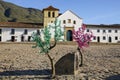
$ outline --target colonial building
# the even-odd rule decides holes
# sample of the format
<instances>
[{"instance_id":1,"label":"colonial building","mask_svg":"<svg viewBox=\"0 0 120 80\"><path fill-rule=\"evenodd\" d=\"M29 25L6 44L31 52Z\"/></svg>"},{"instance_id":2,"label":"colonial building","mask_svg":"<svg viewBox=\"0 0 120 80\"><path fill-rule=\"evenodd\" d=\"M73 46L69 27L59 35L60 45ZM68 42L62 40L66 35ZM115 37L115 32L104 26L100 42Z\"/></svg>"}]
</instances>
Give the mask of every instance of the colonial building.
<instances>
[{"instance_id":1,"label":"colonial building","mask_svg":"<svg viewBox=\"0 0 120 80\"><path fill-rule=\"evenodd\" d=\"M10 41L15 42L19 42L30 41L31 39L31 34L34 32L38 32L36 33L40 34L40 27L41 29L43 25L41 24L39 24L27 23L28 24L24 23L10 22L0 22L0 42L9 42Z\"/></svg>"},{"instance_id":2,"label":"colonial building","mask_svg":"<svg viewBox=\"0 0 120 80\"><path fill-rule=\"evenodd\" d=\"M44 15L44 26L49 25L54 22L56 18L60 20L61 22L61 28L63 29L64 33L63 39L66 41L73 41L72 36L72 31L73 29L77 30L80 26L81 28L82 22L83 24L83 19L78 16L73 12L71 10L67 10L67 11L60 15L59 14L59 9L55 8L51 6L50 6L47 8L43 9ZM86 32L92 31L94 36L95 36L92 41L92 42L107 43L116 43L120 42L120 25L95 25L85 24L87 25ZM53 15L56 14L56 16ZM45 17L46 15L47 17L47 18ZM47 21L48 20L50 21Z\"/></svg>"},{"instance_id":3,"label":"colonial building","mask_svg":"<svg viewBox=\"0 0 120 80\"><path fill-rule=\"evenodd\" d=\"M92 42L106 43L116 43L120 42L120 25L114 25L116 24L112 25L102 25L104 24L100 25L93 25L87 24L87 27L86 32L92 31L95 37L93 38Z\"/></svg>"},{"instance_id":4,"label":"colonial building","mask_svg":"<svg viewBox=\"0 0 120 80\"><path fill-rule=\"evenodd\" d=\"M51 6L48 7L43 9L44 19L43 17L44 22L42 23L26 23L10 22L0 22L0 42L16 41L17 42L28 41L32 40L29 38L31 38L31 34L34 32L37 32L40 36L41 29L48 26L48 25L52 25L54 23L55 19L57 19L61 21L61 25L60 25L62 30L64 31L64 34L62 38L66 41L73 41L72 35L72 31L73 29L77 30L80 26L81 28L82 22L83 24L83 19L70 10L65 11L63 14L61 14L59 13L59 9L55 8ZM95 25L85 24L87 25L86 32L92 31L95 37L93 38L92 42L107 43L116 43L120 42L120 25ZM52 37L54 34L52 33ZM53 32L54 31L50 31L52 32Z\"/></svg>"}]
</instances>

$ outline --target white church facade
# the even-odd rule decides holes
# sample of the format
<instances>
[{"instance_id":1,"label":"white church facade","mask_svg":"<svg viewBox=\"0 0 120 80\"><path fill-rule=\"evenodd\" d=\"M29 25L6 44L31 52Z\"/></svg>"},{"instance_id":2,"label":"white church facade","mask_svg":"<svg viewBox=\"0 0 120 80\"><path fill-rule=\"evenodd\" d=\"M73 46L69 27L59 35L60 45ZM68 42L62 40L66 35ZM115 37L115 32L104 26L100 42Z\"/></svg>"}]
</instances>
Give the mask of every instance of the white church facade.
<instances>
[{"instance_id":1,"label":"white church facade","mask_svg":"<svg viewBox=\"0 0 120 80\"><path fill-rule=\"evenodd\" d=\"M57 19L61 21L61 27L63 28L64 34L64 40L69 41L73 41L72 36L72 31L75 30L73 29L78 30L79 26L80 28L82 24L82 18L81 18L71 11L69 10L67 10L67 11L58 17Z\"/></svg>"},{"instance_id":2,"label":"white church facade","mask_svg":"<svg viewBox=\"0 0 120 80\"><path fill-rule=\"evenodd\" d=\"M54 22L56 18L57 19L61 21L61 28L64 32L64 36L62 38L66 41L73 41L72 34L72 30L77 30L83 23L83 19L70 10L65 11L63 14L59 14L59 9L55 8L51 6L48 7L43 9L43 16L44 14L43 21L44 19L43 23L37 24L33 23L31 24L25 23L9 22L0 22L0 42L6 42L10 41L15 42L23 42L30 41L32 33L35 32L37 32L40 36L41 29L42 29L48 25L54 24L52 23ZM120 42L120 25L98 25L86 24L87 28L86 27L86 32L92 31L94 36L95 36L92 41L92 42L107 43L116 43Z\"/></svg>"}]
</instances>

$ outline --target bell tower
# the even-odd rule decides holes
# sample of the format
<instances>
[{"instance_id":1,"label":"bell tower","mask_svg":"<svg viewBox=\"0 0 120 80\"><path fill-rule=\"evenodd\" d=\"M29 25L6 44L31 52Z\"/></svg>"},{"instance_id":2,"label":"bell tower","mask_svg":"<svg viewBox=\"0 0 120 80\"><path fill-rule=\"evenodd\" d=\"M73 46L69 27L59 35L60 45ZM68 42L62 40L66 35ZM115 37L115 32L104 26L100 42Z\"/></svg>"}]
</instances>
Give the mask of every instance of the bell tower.
<instances>
[{"instance_id":1,"label":"bell tower","mask_svg":"<svg viewBox=\"0 0 120 80\"><path fill-rule=\"evenodd\" d=\"M49 23L53 23L55 20L59 15L59 9L52 7L54 6L50 6L48 7L43 9L44 20L43 25L44 27L48 26Z\"/></svg>"}]
</instances>

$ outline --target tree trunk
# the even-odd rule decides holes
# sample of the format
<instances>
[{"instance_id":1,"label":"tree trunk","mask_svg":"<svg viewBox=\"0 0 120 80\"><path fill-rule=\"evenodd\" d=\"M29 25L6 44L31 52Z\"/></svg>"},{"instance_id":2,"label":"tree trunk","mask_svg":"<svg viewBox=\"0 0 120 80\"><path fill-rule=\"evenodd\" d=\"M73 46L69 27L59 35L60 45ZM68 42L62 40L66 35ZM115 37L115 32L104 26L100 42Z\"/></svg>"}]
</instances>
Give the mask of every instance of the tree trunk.
<instances>
[{"instance_id":1,"label":"tree trunk","mask_svg":"<svg viewBox=\"0 0 120 80\"><path fill-rule=\"evenodd\" d=\"M82 67L83 63L83 55L79 47L78 47L77 51L78 50L81 57L80 65L78 66Z\"/></svg>"},{"instance_id":2,"label":"tree trunk","mask_svg":"<svg viewBox=\"0 0 120 80\"><path fill-rule=\"evenodd\" d=\"M53 60L49 54L50 53L46 53L50 61L51 65L51 69L52 73L51 78L55 78L55 74L56 76L55 71L55 67L53 61Z\"/></svg>"}]
</instances>

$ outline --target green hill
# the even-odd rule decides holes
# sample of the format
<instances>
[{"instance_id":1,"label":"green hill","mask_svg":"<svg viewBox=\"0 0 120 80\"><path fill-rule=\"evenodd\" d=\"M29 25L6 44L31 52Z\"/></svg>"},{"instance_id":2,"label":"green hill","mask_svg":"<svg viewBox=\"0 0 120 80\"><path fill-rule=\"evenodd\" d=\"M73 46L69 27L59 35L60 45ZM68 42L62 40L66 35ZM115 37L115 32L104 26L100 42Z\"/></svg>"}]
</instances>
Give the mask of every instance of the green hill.
<instances>
[{"instance_id":1,"label":"green hill","mask_svg":"<svg viewBox=\"0 0 120 80\"><path fill-rule=\"evenodd\" d=\"M34 23L32 22L39 23L43 22L43 15L42 11L37 9L31 8L27 8L21 7L11 3L0 0L0 22L30 22Z\"/></svg>"}]
</instances>

